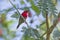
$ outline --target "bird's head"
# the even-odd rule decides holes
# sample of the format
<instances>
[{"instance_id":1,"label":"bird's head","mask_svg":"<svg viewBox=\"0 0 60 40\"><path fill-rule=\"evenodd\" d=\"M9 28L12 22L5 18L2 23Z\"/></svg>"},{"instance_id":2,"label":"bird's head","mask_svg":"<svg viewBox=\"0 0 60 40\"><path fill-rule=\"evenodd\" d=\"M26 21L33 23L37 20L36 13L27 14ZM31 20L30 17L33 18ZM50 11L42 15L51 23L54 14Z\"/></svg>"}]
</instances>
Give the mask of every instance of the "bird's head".
<instances>
[{"instance_id":1,"label":"bird's head","mask_svg":"<svg viewBox=\"0 0 60 40\"><path fill-rule=\"evenodd\" d=\"M21 14L26 20L27 17L31 17L31 15L30 11L26 10Z\"/></svg>"}]
</instances>

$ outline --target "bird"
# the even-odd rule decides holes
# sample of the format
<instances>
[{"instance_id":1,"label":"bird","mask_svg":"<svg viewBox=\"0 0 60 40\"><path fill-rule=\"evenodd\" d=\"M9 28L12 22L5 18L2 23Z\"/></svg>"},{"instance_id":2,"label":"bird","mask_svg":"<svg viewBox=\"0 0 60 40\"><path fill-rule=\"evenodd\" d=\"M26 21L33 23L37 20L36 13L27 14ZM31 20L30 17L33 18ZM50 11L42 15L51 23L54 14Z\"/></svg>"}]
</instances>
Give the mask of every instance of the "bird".
<instances>
[{"instance_id":1,"label":"bird","mask_svg":"<svg viewBox=\"0 0 60 40\"><path fill-rule=\"evenodd\" d=\"M17 30L21 24L27 19L27 17L31 17L31 12L27 10L26 10L24 12L22 12L21 16L19 17L18 25L17 25ZM23 16L23 18L22 17ZM23 18L25 18L23 19ZM25 20L24 19L25 19Z\"/></svg>"}]
</instances>

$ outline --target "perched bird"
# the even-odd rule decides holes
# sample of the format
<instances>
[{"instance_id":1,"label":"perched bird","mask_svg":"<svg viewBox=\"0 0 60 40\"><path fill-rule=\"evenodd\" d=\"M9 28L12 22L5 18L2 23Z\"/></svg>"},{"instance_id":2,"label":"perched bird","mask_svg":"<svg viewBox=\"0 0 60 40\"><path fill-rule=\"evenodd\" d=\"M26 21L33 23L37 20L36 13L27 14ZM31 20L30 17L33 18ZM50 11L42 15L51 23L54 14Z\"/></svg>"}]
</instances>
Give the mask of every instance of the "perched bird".
<instances>
[{"instance_id":1,"label":"perched bird","mask_svg":"<svg viewBox=\"0 0 60 40\"><path fill-rule=\"evenodd\" d=\"M24 17L24 19L21 17L22 16L20 16L17 27L18 29L21 23L22 24L24 21L25 20L28 18L26 17L31 17L31 13L27 10L25 10L21 15Z\"/></svg>"}]
</instances>

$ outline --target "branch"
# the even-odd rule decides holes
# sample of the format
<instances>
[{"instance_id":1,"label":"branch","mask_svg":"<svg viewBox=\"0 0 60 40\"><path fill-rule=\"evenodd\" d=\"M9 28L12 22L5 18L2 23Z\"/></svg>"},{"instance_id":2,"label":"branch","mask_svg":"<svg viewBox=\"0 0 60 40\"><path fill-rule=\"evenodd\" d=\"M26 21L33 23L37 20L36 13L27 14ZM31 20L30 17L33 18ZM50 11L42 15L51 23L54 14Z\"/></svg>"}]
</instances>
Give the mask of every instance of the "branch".
<instances>
[{"instance_id":1,"label":"branch","mask_svg":"<svg viewBox=\"0 0 60 40\"><path fill-rule=\"evenodd\" d=\"M13 3L9 0L9 1L14 8L15 8L18 13L23 19L29 28L30 28L30 27L23 16L21 15L19 11Z\"/></svg>"},{"instance_id":2,"label":"branch","mask_svg":"<svg viewBox=\"0 0 60 40\"><path fill-rule=\"evenodd\" d=\"M52 33L53 29L55 28L59 21L58 20L60 17L60 13L59 11L58 17L53 23L53 24L50 28L50 32L48 33Z\"/></svg>"},{"instance_id":3,"label":"branch","mask_svg":"<svg viewBox=\"0 0 60 40\"><path fill-rule=\"evenodd\" d=\"M46 20L47 32L49 30L49 26L48 17L48 12L46 10Z\"/></svg>"},{"instance_id":4,"label":"branch","mask_svg":"<svg viewBox=\"0 0 60 40\"><path fill-rule=\"evenodd\" d=\"M47 31L41 36L39 37L42 38L47 32Z\"/></svg>"},{"instance_id":5,"label":"branch","mask_svg":"<svg viewBox=\"0 0 60 40\"><path fill-rule=\"evenodd\" d=\"M48 33L51 34L53 30L56 26L58 22L54 23L50 28L50 29ZM47 35L47 30L42 36L39 37L42 38L46 33Z\"/></svg>"},{"instance_id":6,"label":"branch","mask_svg":"<svg viewBox=\"0 0 60 40\"><path fill-rule=\"evenodd\" d=\"M48 16L48 11L44 11L46 12L46 23L47 31L46 40L49 40L50 39L49 28Z\"/></svg>"},{"instance_id":7,"label":"branch","mask_svg":"<svg viewBox=\"0 0 60 40\"><path fill-rule=\"evenodd\" d=\"M59 12L58 17L54 22L53 24L49 29L49 34L51 34L53 30L56 26L58 23L58 18L60 17L60 13ZM41 36L42 38L47 32L47 31Z\"/></svg>"}]
</instances>

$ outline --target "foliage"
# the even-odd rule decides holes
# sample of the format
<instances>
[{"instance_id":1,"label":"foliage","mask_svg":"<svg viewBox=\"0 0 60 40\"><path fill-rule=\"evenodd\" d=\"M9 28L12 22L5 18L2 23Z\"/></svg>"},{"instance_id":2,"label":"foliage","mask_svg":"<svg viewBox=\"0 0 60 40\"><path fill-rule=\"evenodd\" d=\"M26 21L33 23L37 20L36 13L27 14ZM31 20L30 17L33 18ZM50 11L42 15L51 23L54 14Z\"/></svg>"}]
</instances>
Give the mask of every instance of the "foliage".
<instances>
[{"instance_id":1,"label":"foliage","mask_svg":"<svg viewBox=\"0 0 60 40\"><path fill-rule=\"evenodd\" d=\"M16 18L16 19L19 18L21 16L19 11L20 9L22 9L22 10L29 10L30 11L30 9L33 9L33 11L35 12L37 17L38 17L38 20L39 20L39 14L42 13L43 16L46 19L38 26L38 28L34 29L34 28L30 27L30 25L28 25L28 23L26 23L26 21L25 22L27 26L27 28L25 27L22 28L23 29L22 32L24 32L23 37L22 37L22 40L50 40L51 39L51 40L55 40L56 37L60 37L59 35L60 35L59 33L60 33L59 31L59 29L56 28L56 25L58 24L59 21L57 20L58 19L58 15L60 15L57 13L57 10L55 6L57 5L57 0L38 0L38 2L37 3L35 3L36 2L36 0L26 0L27 3L30 3L31 5L30 7L27 7L27 5L26 5L24 0L21 0L19 1L21 5L25 5L26 7L25 7L24 8L22 7L22 8L20 8L20 9L16 7L16 5L14 3L9 0L9 1L13 7L7 9L5 10L0 11L1 14L0 14L0 23L1 24L4 31L3 31L3 35L2 36L5 40L10 40L13 39L14 37L16 37L16 34L15 34L17 32L9 30L10 25L15 21L11 20L8 21L8 20L6 20L8 18L6 17L9 12L16 10L16 12L15 11L13 15L11 15L12 18ZM51 36L50 37L49 36L46 36L46 34ZM34 16L32 17L32 20L33 20ZM6 37L9 36L10 38ZM55 31L54 28L56 28ZM4 34L4 32L7 34ZM52 35L50 35L51 33ZM33 23L34 21L32 22ZM14 1L15 2L15 0ZM31 12L33 14L33 13ZM49 14L47 15L47 14ZM38 30L38 29L40 29ZM54 35L52 36L52 35ZM51 37L53 37L51 38ZM19 9L19 10L18 10ZM58 15L57 15L58 14ZM48 28L47 27L48 27ZM49 37L49 38L48 38ZM53 38L53 39L52 39ZM59 39L59 38L58 39Z\"/></svg>"},{"instance_id":2,"label":"foliage","mask_svg":"<svg viewBox=\"0 0 60 40\"><path fill-rule=\"evenodd\" d=\"M0 18L1 20L0 21L1 21L0 24L2 24L0 25L1 26L1 29L3 29L0 31L0 34L2 30L2 36L0 36L4 38L4 40L10 40L15 37L15 34L14 31L13 32L10 32L9 27L14 22L11 20L8 21L6 20L6 14L5 13L0 14L1 17ZM11 38L7 38L7 36L11 37ZM1 25L2 25L2 26ZM5 33L5 34L4 34Z\"/></svg>"}]
</instances>

